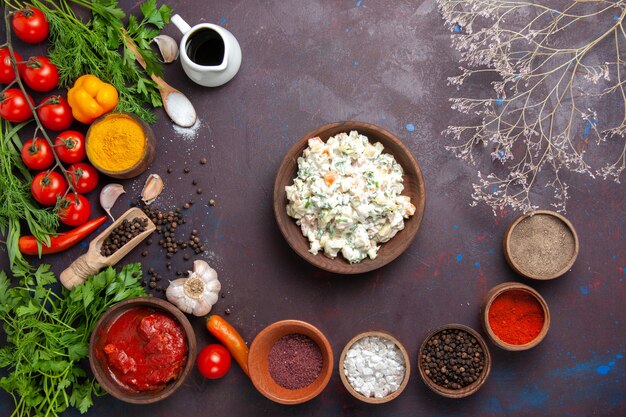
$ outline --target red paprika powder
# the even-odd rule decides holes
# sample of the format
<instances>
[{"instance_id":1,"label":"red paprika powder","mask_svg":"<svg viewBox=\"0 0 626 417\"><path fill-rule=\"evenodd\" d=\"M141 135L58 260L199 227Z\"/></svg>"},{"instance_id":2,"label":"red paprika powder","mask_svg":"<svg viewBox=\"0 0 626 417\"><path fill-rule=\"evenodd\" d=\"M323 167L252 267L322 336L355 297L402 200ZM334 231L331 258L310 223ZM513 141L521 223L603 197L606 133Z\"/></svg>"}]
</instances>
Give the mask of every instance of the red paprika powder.
<instances>
[{"instance_id":1,"label":"red paprika powder","mask_svg":"<svg viewBox=\"0 0 626 417\"><path fill-rule=\"evenodd\" d=\"M501 340L507 343L515 345L521 345L529 343L537 337L543 327L545 318L542 306L538 300L532 295L524 291L516 290L508 290L496 297L489 308L488 316L489 324L494 334Z\"/></svg>"}]
</instances>

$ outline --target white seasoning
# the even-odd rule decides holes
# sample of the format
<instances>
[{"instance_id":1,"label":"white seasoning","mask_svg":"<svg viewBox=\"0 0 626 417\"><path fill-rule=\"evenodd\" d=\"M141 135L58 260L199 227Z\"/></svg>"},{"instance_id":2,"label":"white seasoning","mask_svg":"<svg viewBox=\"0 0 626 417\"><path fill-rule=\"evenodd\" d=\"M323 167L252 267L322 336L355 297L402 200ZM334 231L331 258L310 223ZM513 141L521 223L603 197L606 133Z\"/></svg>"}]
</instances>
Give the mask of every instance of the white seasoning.
<instances>
[{"instance_id":1,"label":"white seasoning","mask_svg":"<svg viewBox=\"0 0 626 417\"><path fill-rule=\"evenodd\" d=\"M173 122L179 126L188 128L193 126L197 118L196 112L191 102L186 96L179 92L173 92L167 95L165 106L166 112Z\"/></svg>"},{"instance_id":2,"label":"white seasoning","mask_svg":"<svg viewBox=\"0 0 626 417\"><path fill-rule=\"evenodd\" d=\"M397 345L389 339L376 336L369 336L356 341L348 350L344 360L343 371L351 386L358 392L367 397L383 398L399 389L405 376L406 364L401 351Z\"/></svg>"}]
</instances>

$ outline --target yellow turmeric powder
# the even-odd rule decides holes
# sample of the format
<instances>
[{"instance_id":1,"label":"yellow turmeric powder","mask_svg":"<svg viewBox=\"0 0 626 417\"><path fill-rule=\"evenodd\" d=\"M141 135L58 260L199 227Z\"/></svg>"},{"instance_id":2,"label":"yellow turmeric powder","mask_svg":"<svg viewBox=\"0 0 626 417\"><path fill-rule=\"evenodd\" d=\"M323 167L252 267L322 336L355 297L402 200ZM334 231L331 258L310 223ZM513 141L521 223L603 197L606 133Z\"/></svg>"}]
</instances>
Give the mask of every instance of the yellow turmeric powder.
<instances>
[{"instance_id":1,"label":"yellow turmeric powder","mask_svg":"<svg viewBox=\"0 0 626 417\"><path fill-rule=\"evenodd\" d=\"M90 127L86 145L87 156L93 164L102 169L113 172L119 172L133 167L141 160L147 144L147 140L141 125L128 115L119 113L112 113Z\"/></svg>"}]
</instances>

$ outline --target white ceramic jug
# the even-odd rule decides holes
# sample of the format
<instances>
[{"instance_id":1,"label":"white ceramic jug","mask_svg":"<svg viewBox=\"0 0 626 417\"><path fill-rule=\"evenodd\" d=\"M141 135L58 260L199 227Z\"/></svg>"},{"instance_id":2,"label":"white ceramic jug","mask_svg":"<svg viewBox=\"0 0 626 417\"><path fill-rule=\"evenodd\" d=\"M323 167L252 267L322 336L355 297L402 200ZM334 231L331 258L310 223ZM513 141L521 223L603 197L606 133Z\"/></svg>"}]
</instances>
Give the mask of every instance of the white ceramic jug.
<instances>
[{"instance_id":1,"label":"white ceramic jug","mask_svg":"<svg viewBox=\"0 0 626 417\"><path fill-rule=\"evenodd\" d=\"M228 30L215 24L203 23L191 27L177 14L171 17L171 21L184 35L180 43L180 56L182 67L189 78L198 84L209 87L221 86L231 80L239 70L242 58L241 48L237 40Z\"/></svg>"}]
</instances>

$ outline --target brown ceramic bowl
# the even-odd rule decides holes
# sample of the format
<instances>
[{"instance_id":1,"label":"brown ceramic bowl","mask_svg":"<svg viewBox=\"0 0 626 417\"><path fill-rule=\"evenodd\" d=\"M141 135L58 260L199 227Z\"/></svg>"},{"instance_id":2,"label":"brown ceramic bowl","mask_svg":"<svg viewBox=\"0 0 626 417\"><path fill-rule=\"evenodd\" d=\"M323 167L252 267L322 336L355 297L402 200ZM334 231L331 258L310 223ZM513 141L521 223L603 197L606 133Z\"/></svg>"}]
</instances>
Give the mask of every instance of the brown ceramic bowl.
<instances>
[{"instance_id":1,"label":"brown ceramic bowl","mask_svg":"<svg viewBox=\"0 0 626 417\"><path fill-rule=\"evenodd\" d=\"M579 251L579 240L574 226L564 217L558 213L546 210L539 210L532 213L519 216L509 225L504 235L503 246L505 257L511 268L521 275L531 279L542 280L548 280L556 278L564 274L573 266ZM541 259L542 254L548 254L545 260ZM553 264L548 269L548 261ZM525 235L534 232L532 237ZM521 233L522 228L527 229Z\"/></svg>"},{"instance_id":2,"label":"brown ceramic bowl","mask_svg":"<svg viewBox=\"0 0 626 417\"><path fill-rule=\"evenodd\" d=\"M274 213L280 230L290 246L295 252L310 263L320 268L334 273L347 274L354 274L372 271L385 265L392 261L405 251L416 236L422 219L425 205L425 187L420 167L408 148L392 134L385 130L372 124L353 121L346 121L328 124L314 130L303 137L289 150L280 166L275 179L273 200L274 204ZM406 227L397 233L391 240L381 245L376 260L367 258L359 263L351 264L339 254L335 259L331 259L320 253L314 255L309 252L309 243L294 219L288 216L286 209L288 202L286 195L285 186L291 185L297 174L297 160L308 146L308 140L318 136L324 141L341 132L349 132L355 130L368 137L371 143L380 142L384 147L384 152L392 154L397 162L401 165L404 171L404 190L402 194L409 196L416 209L415 214L404 221Z\"/></svg>"},{"instance_id":3,"label":"brown ceramic bowl","mask_svg":"<svg viewBox=\"0 0 626 417\"><path fill-rule=\"evenodd\" d=\"M338 370L342 383L351 395L360 400L366 403L373 404L380 404L388 402L399 396L407 386L410 376L411 365L409 356L405 348L400 341L390 334L383 331L369 331L358 334L347 343L342 352L339 361ZM368 397L360 393L353 388L344 372L344 363L348 350L358 341L368 336L373 336L391 340L400 350L405 362L405 373L404 378L399 388L395 391L382 398Z\"/></svg>"},{"instance_id":4,"label":"brown ceramic bowl","mask_svg":"<svg viewBox=\"0 0 626 417\"><path fill-rule=\"evenodd\" d=\"M257 335L250 346L248 361L250 378L258 391L266 397L278 403L291 405L303 403L312 399L322 392L329 382L333 369L333 353L332 348L323 333L311 324L297 320L282 320L268 326ZM280 338L290 334L300 334L310 337L318 346L322 354L323 364L319 376L308 386L298 389L287 389L276 383L269 371L269 354L271 349Z\"/></svg>"},{"instance_id":5,"label":"brown ceramic bowl","mask_svg":"<svg viewBox=\"0 0 626 417\"><path fill-rule=\"evenodd\" d=\"M181 386L193 367L196 355L196 343L195 334L187 318L180 310L170 303L160 299L148 297L140 297L123 301L115 305L105 312L97 322L91 335L89 349L89 360L92 371L100 385L110 394L116 398L128 403L141 404L147 404L159 401L171 395ZM173 317L182 327L187 338L188 351L186 363L179 378L166 384L163 389L156 391L137 391L123 385L115 379L108 366L106 357L102 350L105 339L106 331L121 314L127 311L138 307L147 308L166 313Z\"/></svg>"},{"instance_id":6,"label":"brown ceramic bowl","mask_svg":"<svg viewBox=\"0 0 626 417\"><path fill-rule=\"evenodd\" d=\"M509 351L517 351L526 350L535 347L544 339L548 332L550 324L550 313L547 304L542 296L536 290L526 285L515 282L507 282L498 285L492 288L485 297L481 312L482 323L483 327L489 338L496 346ZM517 345L508 343L498 337L493 331L489 323L489 310L494 300L507 291L522 291L533 296L539 303L543 309L544 319L544 323L542 328L538 335L531 341L525 344Z\"/></svg>"},{"instance_id":7,"label":"brown ceramic bowl","mask_svg":"<svg viewBox=\"0 0 626 417\"><path fill-rule=\"evenodd\" d=\"M488 347L482 336L475 330L467 326L460 324L448 324L435 329L428 333L421 346L418 355L418 369L421 377L427 387L436 393L445 397L452 398L461 398L469 396L479 390L484 384L490 372L491 366L491 359ZM458 389L451 389L443 387L437 384L426 375L422 367L423 363L422 353L431 337L444 330L449 330L456 329L465 331L474 337L479 343L484 353L484 359L485 361L482 373L479 375L478 379L466 387Z\"/></svg>"},{"instance_id":8,"label":"brown ceramic bowl","mask_svg":"<svg viewBox=\"0 0 626 417\"><path fill-rule=\"evenodd\" d=\"M156 144L154 133L150 126L141 119L133 114L129 113L107 113L94 121L87 131L86 138L86 142L87 156L92 165L100 172L108 176L119 179L127 179L135 177L146 171L154 159ZM98 163L99 161L90 154L89 147L90 136L97 125L110 118L119 116L129 117L139 125L143 131L146 142L143 152L139 160L132 166L126 169L118 171L114 171L103 168Z\"/></svg>"}]
</instances>

